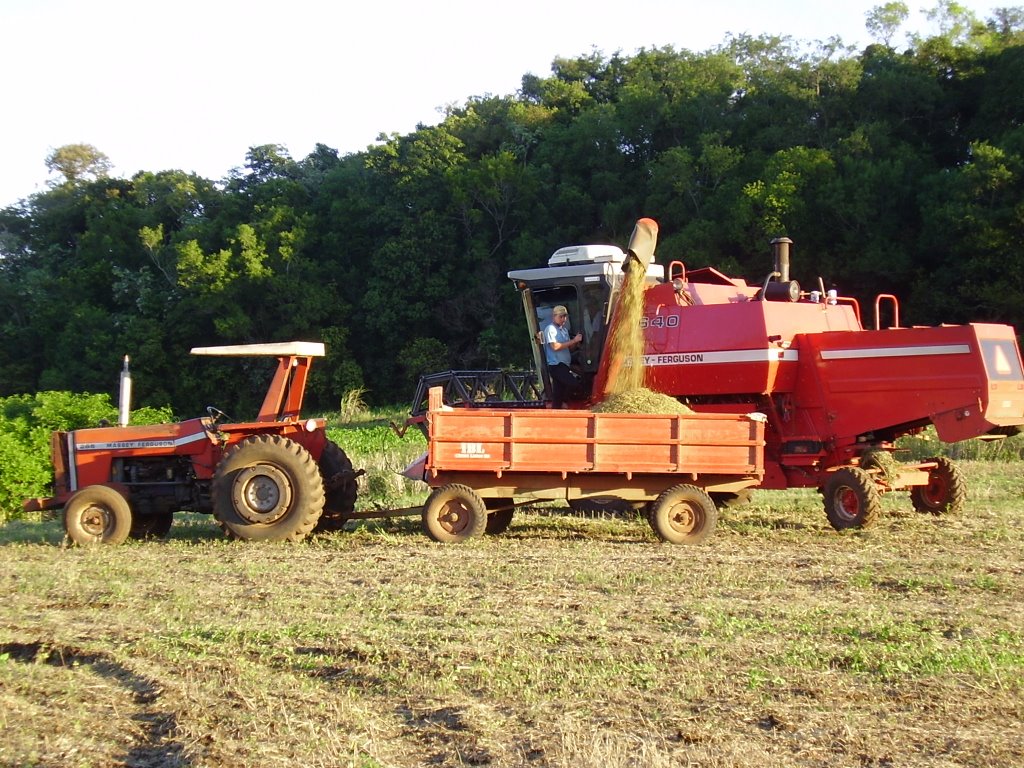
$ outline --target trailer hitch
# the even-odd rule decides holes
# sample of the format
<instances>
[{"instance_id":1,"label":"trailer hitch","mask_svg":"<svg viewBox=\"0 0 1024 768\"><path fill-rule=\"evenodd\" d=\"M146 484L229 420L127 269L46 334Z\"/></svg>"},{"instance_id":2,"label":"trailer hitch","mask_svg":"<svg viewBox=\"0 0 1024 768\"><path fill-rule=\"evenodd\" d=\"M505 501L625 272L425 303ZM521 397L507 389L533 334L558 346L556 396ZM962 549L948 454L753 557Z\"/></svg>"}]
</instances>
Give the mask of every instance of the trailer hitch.
<instances>
[{"instance_id":1,"label":"trailer hitch","mask_svg":"<svg viewBox=\"0 0 1024 768\"><path fill-rule=\"evenodd\" d=\"M324 489L327 492L334 490L350 482L354 482L359 477L365 474L365 469L353 470L342 470L329 478L325 478L323 483Z\"/></svg>"}]
</instances>

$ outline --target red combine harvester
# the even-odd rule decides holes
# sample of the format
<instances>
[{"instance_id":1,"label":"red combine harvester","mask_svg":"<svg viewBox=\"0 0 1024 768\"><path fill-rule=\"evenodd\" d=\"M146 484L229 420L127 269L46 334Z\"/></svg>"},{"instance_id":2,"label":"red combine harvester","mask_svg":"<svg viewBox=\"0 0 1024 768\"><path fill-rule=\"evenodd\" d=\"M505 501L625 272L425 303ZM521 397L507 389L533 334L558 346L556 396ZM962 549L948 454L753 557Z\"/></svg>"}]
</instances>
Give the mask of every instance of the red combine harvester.
<instances>
[{"instance_id":1,"label":"red combine harvester","mask_svg":"<svg viewBox=\"0 0 1024 768\"><path fill-rule=\"evenodd\" d=\"M176 510L212 513L229 537L251 540L300 540L316 527L333 528L347 520L355 505L357 473L342 449L326 438L324 419L301 419L300 411L312 358L325 355L323 343L292 342L196 348L192 354L227 356L266 356L278 358L276 372L255 421L231 424L223 412L211 406L206 416L175 423L146 426L128 426L130 386L126 360L122 381L119 425L53 433L51 447L54 469L54 497L26 500L25 510L63 509L65 527L70 539L77 544L120 543L127 539L166 535Z\"/></svg>"},{"instance_id":2,"label":"red combine harvester","mask_svg":"<svg viewBox=\"0 0 1024 768\"><path fill-rule=\"evenodd\" d=\"M627 254L614 246L581 246L558 249L545 268L512 271L509 276L521 292L531 338L548 323L553 306L568 306L572 333L582 332L585 340L573 362L581 380L576 407L587 407L601 398L608 372L606 345L627 267L646 271L643 320L645 387L675 397L700 413L742 414L757 411L768 415L763 488L815 487L822 491L828 520L837 529L870 525L880 513L879 492L908 489L915 509L935 514L962 509L967 494L961 472L947 457L915 463L899 463L893 456L896 439L934 426L942 442L1015 434L1024 422L1024 376L1014 328L1005 325L974 323L962 326L902 327L896 297L882 293L874 301L875 330L864 329L859 302L824 289L805 291L790 276L790 239L774 240L773 267L762 285L751 285L709 267L687 271L679 260L665 268L653 262L657 225L648 218L639 222ZM543 349L535 343L535 364L547 383ZM881 316L891 318L883 329Z\"/></svg>"}]
</instances>

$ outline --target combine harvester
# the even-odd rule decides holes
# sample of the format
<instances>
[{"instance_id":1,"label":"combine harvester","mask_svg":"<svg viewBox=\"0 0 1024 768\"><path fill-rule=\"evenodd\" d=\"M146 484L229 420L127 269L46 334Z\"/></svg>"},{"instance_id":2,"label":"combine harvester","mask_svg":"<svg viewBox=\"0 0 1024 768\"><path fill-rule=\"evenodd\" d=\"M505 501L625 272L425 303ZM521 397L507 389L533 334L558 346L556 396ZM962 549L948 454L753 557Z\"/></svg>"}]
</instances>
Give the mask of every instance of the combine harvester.
<instances>
[{"instance_id":1,"label":"combine harvester","mask_svg":"<svg viewBox=\"0 0 1024 768\"><path fill-rule=\"evenodd\" d=\"M645 387L680 400L699 414L766 414L763 489L816 488L822 491L827 518L835 529L868 526L880 516L880 493L907 489L915 510L935 514L961 511L967 494L962 474L951 460L940 456L922 462L900 463L894 456L896 439L934 426L940 441L954 442L976 437L995 438L1017 433L1024 422L1024 376L1014 328L1006 325L982 324L901 327L897 297L880 293L874 300L874 329L865 329L858 301L826 290L819 277L817 290L805 291L790 276L790 239L773 240L773 265L763 283L754 286L708 267L688 271L682 262L674 261L665 268L653 262L658 224L647 218L638 223L627 254L614 246L577 246L557 250L545 267L508 273L521 294L530 336L535 340L557 304L568 306L573 335L580 330L585 338L574 364L582 380L575 407L587 408L602 398L611 365L606 351L626 268L643 269L646 275L643 316ZM535 364L548 386L543 348L535 343ZM590 489L594 496L632 498L616 488ZM892 320L883 328L882 314Z\"/></svg>"}]
</instances>

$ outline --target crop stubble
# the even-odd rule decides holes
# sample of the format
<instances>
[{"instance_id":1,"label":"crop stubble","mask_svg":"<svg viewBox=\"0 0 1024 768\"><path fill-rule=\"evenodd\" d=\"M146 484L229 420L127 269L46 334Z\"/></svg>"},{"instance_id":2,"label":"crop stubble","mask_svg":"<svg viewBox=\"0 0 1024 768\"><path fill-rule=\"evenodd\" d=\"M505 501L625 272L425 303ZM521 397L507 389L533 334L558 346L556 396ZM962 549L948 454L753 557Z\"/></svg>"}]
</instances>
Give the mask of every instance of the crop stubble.
<instances>
[{"instance_id":1,"label":"crop stubble","mask_svg":"<svg viewBox=\"0 0 1024 768\"><path fill-rule=\"evenodd\" d=\"M975 492L966 516L936 519L911 512L905 494L885 499L888 513L876 530L840 535L830 531L814 493L760 494L750 508L727 512L709 546L690 548L659 545L641 521L571 517L544 510L517 516L508 534L457 547L426 543L411 520L319 537L303 544L254 546L221 541L207 522L176 522L170 541L96 550L62 549L50 523L48 542L0 547L0 765L272 766L276 765L799 766L1013 766L1024 761L1024 644L1019 617L1024 588L1017 465L968 465Z\"/></svg>"}]
</instances>

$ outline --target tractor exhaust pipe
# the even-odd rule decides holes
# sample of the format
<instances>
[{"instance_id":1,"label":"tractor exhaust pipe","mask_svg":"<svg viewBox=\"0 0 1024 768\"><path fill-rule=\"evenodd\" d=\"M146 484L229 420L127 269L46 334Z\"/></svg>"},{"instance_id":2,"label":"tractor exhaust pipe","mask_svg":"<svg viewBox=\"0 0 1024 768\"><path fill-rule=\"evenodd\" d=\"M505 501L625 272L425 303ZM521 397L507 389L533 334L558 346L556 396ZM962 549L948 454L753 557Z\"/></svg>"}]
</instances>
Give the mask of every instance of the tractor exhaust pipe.
<instances>
[{"instance_id":1,"label":"tractor exhaust pipe","mask_svg":"<svg viewBox=\"0 0 1024 768\"><path fill-rule=\"evenodd\" d=\"M129 368L129 356L125 355L123 363L123 367L120 377L118 417L118 426L123 427L128 426L130 417L132 380Z\"/></svg>"},{"instance_id":2,"label":"tractor exhaust pipe","mask_svg":"<svg viewBox=\"0 0 1024 768\"><path fill-rule=\"evenodd\" d=\"M781 282L789 282L790 260L790 247L794 241L787 237L779 237L770 241L773 248L774 264L774 270L778 275L777 279Z\"/></svg>"}]
</instances>

